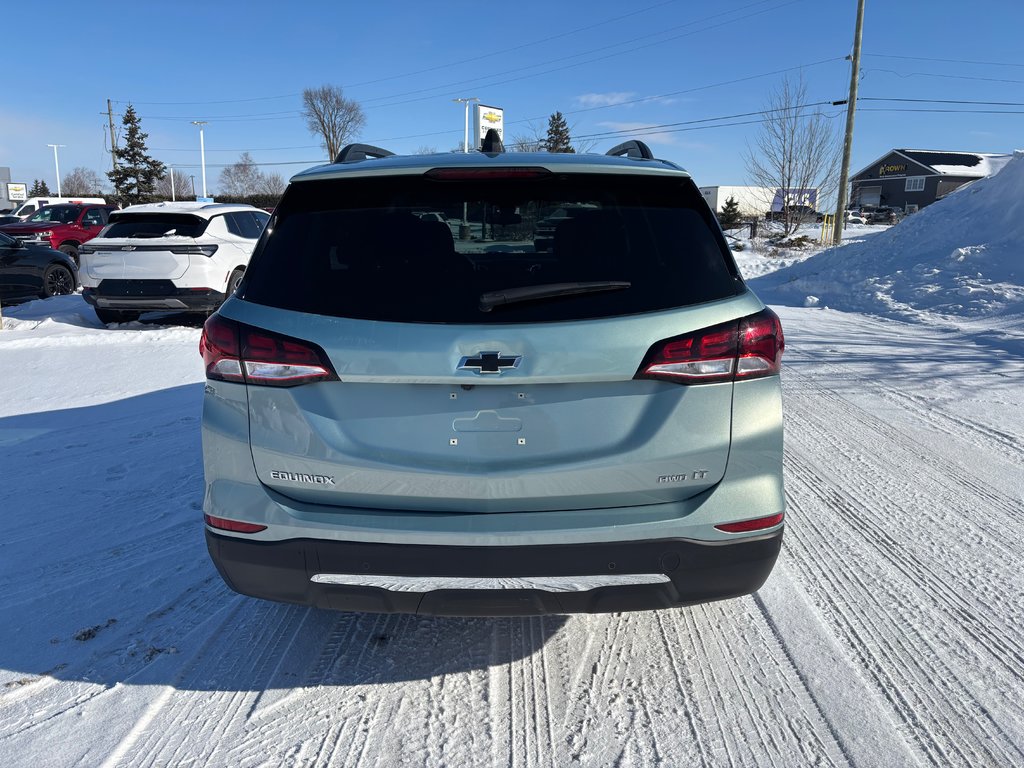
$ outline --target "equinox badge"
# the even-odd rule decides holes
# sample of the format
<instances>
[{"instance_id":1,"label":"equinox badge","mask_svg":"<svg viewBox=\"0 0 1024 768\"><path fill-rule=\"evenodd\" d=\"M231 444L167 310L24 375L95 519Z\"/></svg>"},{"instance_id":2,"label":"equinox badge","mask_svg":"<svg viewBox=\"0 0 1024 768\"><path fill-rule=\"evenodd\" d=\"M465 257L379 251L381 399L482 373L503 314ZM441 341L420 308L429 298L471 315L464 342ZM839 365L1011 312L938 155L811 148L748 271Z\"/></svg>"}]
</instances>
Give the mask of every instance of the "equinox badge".
<instances>
[{"instance_id":1,"label":"equinox badge","mask_svg":"<svg viewBox=\"0 0 1024 768\"><path fill-rule=\"evenodd\" d=\"M330 486L334 486L335 482L334 477L323 475L309 474L272 470L270 473L271 478L277 480L286 480L303 483Z\"/></svg>"},{"instance_id":2,"label":"equinox badge","mask_svg":"<svg viewBox=\"0 0 1024 768\"><path fill-rule=\"evenodd\" d=\"M505 369L514 369L520 365L523 356L504 356L498 352L489 351L479 353L475 356L465 356L461 358L457 370L471 370L478 374L500 374Z\"/></svg>"}]
</instances>

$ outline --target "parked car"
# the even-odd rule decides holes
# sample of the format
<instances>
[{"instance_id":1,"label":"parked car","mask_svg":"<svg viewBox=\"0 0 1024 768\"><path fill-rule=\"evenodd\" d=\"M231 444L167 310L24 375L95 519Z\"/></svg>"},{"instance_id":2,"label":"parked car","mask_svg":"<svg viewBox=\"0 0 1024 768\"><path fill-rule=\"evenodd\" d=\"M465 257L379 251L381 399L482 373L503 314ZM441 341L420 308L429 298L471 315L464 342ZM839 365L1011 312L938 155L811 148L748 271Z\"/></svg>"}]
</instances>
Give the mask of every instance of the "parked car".
<instances>
[{"instance_id":1,"label":"parked car","mask_svg":"<svg viewBox=\"0 0 1024 768\"><path fill-rule=\"evenodd\" d=\"M77 268L73 261L65 254L45 246L25 243L4 233L0 233L0 301L7 303L11 301L48 297L73 293L77 286Z\"/></svg>"},{"instance_id":2,"label":"parked car","mask_svg":"<svg viewBox=\"0 0 1024 768\"><path fill-rule=\"evenodd\" d=\"M203 424L206 538L213 561L230 588L255 597L343 610L469 615L593 612L662 608L749 594L765 582L780 550L784 512L780 368L784 337L778 318L746 287L717 222L688 173L632 140L607 154L504 153L493 130L478 153L402 157L364 145L347 146L333 163L294 176L238 288L205 324L200 346L206 373ZM550 250L538 254L531 240L462 240L438 223L419 220L414 211L467 209L472 225L581 203L588 206L555 226Z\"/></svg>"},{"instance_id":3,"label":"parked car","mask_svg":"<svg viewBox=\"0 0 1024 768\"><path fill-rule=\"evenodd\" d=\"M94 308L98 318L105 323L134 321L145 311L166 310L208 313L217 308L238 284L247 266L254 247L270 217L265 211L248 205L181 202L131 206L111 215L109 226L97 237L80 249L83 296Z\"/></svg>"},{"instance_id":4,"label":"parked car","mask_svg":"<svg viewBox=\"0 0 1024 768\"><path fill-rule=\"evenodd\" d=\"M97 204L102 205L106 203L104 197L72 197L44 196L42 197L31 197L19 204L13 213L22 220L26 219L44 206L62 204L80 205L85 204Z\"/></svg>"},{"instance_id":5,"label":"parked car","mask_svg":"<svg viewBox=\"0 0 1024 768\"><path fill-rule=\"evenodd\" d=\"M22 240L43 244L67 254L77 265L80 246L95 237L107 223L109 214L118 208L113 205L94 205L60 204L44 206L22 222L0 226L0 231Z\"/></svg>"},{"instance_id":6,"label":"parked car","mask_svg":"<svg viewBox=\"0 0 1024 768\"><path fill-rule=\"evenodd\" d=\"M0 214L0 226L13 223L17 223L22 220L18 217L11 214Z\"/></svg>"},{"instance_id":7,"label":"parked car","mask_svg":"<svg viewBox=\"0 0 1024 768\"><path fill-rule=\"evenodd\" d=\"M595 208L590 204L581 204L567 203L556 208L537 223L534 236L534 247L537 252L549 251L553 246L556 229L562 223Z\"/></svg>"},{"instance_id":8,"label":"parked car","mask_svg":"<svg viewBox=\"0 0 1024 768\"><path fill-rule=\"evenodd\" d=\"M844 220L846 224L863 224L867 223L867 218L865 214L862 214L860 210L854 209L845 211Z\"/></svg>"},{"instance_id":9,"label":"parked car","mask_svg":"<svg viewBox=\"0 0 1024 768\"><path fill-rule=\"evenodd\" d=\"M784 221L788 218L799 223L804 223L821 222L824 216L811 207L806 205L791 205L777 211L773 210L766 213L765 217L767 221Z\"/></svg>"},{"instance_id":10,"label":"parked car","mask_svg":"<svg viewBox=\"0 0 1024 768\"><path fill-rule=\"evenodd\" d=\"M902 219L903 215L902 209L884 206L875 208L867 215L867 223L878 224L896 224Z\"/></svg>"}]
</instances>

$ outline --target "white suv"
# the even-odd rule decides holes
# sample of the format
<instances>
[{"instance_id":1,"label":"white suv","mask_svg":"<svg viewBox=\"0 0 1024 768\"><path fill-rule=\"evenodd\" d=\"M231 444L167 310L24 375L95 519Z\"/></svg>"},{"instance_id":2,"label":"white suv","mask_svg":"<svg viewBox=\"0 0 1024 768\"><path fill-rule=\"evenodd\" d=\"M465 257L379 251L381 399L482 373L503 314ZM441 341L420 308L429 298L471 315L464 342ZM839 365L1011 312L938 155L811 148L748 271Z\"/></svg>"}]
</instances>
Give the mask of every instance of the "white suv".
<instances>
[{"instance_id":1,"label":"white suv","mask_svg":"<svg viewBox=\"0 0 1024 768\"><path fill-rule=\"evenodd\" d=\"M94 306L98 319L105 323L131 321L148 311L183 311L207 313L219 307L240 281L256 244L270 216L264 211L248 205L170 202L132 206L111 215L109 224L98 236L80 248L80 276L85 300Z\"/></svg>"}]
</instances>

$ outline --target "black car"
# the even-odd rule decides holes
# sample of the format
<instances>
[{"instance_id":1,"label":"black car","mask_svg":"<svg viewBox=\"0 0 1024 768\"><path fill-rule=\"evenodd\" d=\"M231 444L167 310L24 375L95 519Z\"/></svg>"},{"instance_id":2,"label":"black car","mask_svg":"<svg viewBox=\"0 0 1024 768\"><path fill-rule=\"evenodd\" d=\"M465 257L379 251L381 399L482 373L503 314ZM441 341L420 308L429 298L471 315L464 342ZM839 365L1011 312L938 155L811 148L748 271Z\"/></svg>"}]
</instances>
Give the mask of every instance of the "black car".
<instances>
[{"instance_id":1,"label":"black car","mask_svg":"<svg viewBox=\"0 0 1024 768\"><path fill-rule=\"evenodd\" d=\"M6 303L17 300L48 297L73 293L77 286L77 267L71 259L63 253L44 246L28 245L0 232L0 302Z\"/></svg>"}]
</instances>

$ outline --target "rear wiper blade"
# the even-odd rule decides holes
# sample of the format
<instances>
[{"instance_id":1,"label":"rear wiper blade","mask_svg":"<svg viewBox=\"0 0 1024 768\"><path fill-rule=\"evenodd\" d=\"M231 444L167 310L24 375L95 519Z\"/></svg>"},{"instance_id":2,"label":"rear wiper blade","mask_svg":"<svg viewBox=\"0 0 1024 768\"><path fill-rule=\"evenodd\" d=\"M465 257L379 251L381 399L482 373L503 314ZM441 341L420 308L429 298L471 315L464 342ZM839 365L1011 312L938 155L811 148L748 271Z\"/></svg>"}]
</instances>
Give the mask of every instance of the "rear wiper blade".
<instances>
[{"instance_id":1,"label":"rear wiper blade","mask_svg":"<svg viewBox=\"0 0 1024 768\"><path fill-rule=\"evenodd\" d=\"M555 283L532 286L526 286L483 293L480 297L479 308L481 312L488 312L497 306L526 301L556 297L625 289L632 287L629 281L592 281L590 282L577 282Z\"/></svg>"}]
</instances>

